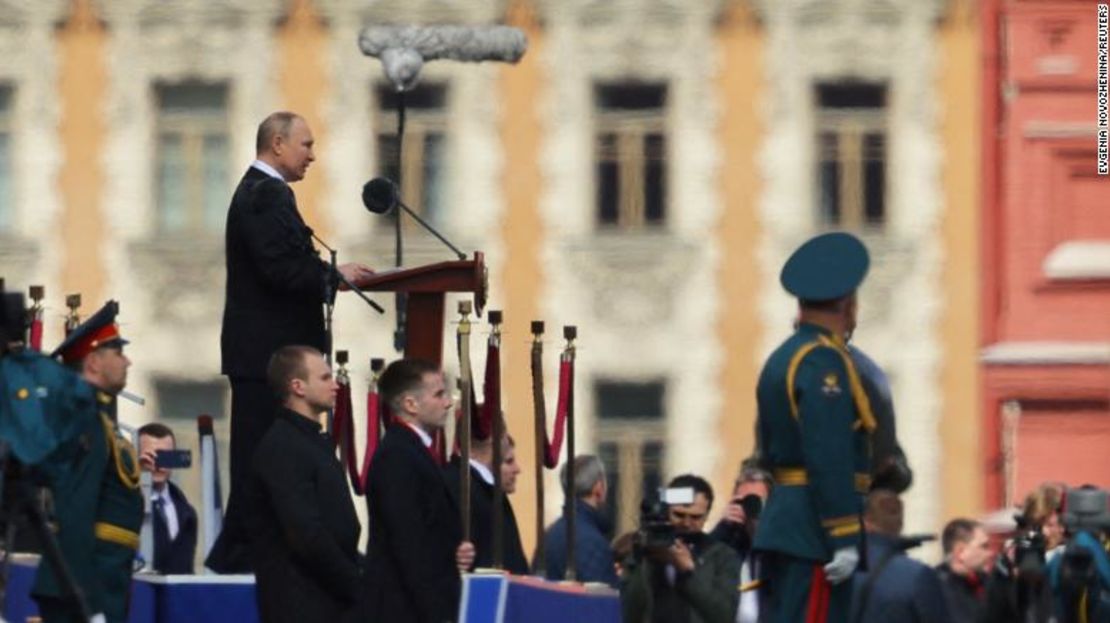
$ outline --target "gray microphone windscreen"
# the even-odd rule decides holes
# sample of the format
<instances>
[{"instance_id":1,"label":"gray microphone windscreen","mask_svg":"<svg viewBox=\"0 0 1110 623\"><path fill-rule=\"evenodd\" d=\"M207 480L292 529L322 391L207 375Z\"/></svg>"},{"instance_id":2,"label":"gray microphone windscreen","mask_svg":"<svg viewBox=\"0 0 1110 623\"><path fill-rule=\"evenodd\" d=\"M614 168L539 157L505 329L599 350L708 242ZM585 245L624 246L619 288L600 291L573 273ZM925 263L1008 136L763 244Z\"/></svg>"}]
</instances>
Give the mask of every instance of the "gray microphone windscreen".
<instances>
[{"instance_id":1,"label":"gray microphone windscreen","mask_svg":"<svg viewBox=\"0 0 1110 623\"><path fill-rule=\"evenodd\" d=\"M467 62L493 61L514 63L520 60L527 48L527 39L523 32L517 28L499 25L479 26L459 26L455 25L423 26L370 26L362 31L358 44L364 54L381 59L387 76L398 90L409 90L415 85L424 62L440 59L446 59Z\"/></svg>"}]
</instances>

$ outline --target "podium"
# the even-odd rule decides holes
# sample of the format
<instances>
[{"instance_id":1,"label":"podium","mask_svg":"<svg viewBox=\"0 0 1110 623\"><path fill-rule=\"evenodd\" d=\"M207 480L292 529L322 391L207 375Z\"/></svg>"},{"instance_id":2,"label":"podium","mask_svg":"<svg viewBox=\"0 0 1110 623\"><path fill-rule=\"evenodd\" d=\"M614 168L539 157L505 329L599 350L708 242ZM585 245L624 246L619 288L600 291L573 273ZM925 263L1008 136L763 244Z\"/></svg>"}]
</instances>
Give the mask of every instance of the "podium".
<instances>
[{"instance_id":1,"label":"podium","mask_svg":"<svg viewBox=\"0 0 1110 623\"><path fill-rule=\"evenodd\" d=\"M483 254L477 251L472 260L448 261L410 268L382 271L358 284L363 292L402 292L407 294L405 313L405 357L422 359L442 365L442 354L445 298L448 292L468 292L473 294L475 311L480 316L486 303L488 280Z\"/></svg>"}]
</instances>

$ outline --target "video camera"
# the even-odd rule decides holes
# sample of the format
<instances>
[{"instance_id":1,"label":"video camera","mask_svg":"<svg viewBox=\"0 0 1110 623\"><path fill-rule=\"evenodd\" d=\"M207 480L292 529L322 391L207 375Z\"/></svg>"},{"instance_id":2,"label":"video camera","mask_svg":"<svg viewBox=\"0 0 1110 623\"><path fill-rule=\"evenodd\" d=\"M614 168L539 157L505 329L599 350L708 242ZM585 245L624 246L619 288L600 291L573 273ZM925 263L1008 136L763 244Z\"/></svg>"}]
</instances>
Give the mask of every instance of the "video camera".
<instances>
[{"instance_id":1,"label":"video camera","mask_svg":"<svg viewBox=\"0 0 1110 623\"><path fill-rule=\"evenodd\" d=\"M669 509L671 505L684 505L693 504L695 495L692 487L676 487L674 488L660 488L656 496L652 498L645 498L641 505L640 523L638 533L638 544L642 547L648 549L664 549L672 545L679 536L670 520Z\"/></svg>"},{"instance_id":2,"label":"video camera","mask_svg":"<svg viewBox=\"0 0 1110 623\"><path fill-rule=\"evenodd\" d=\"M1110 557L1102 543L1110 529L1110 493L1090 484L1067 491L1063 521L1069 533L1070 537L1059 559L1060 563L1057 575L1054 579L1059 600L1064 610L1065 620L1105 621L1110 617L1110 581L1100 569L1106 569L1110 564Z\"/></svg>"},{"instance_id":3,"label":"video camera","mask_svg":"<svg viewBox=\"0 0 1110 623\"><path fill-rule=\"evenodd\" d=\"M1017 524L1017 532L1014 538L1014 568L1017 572L1017 577L1029 580L1038 580L1043 577L1045 569L1046 547L1046 540L1040 525L1032 524L1023 515L1019 514L1014 516Z\"/></svg>"}]
</instances>

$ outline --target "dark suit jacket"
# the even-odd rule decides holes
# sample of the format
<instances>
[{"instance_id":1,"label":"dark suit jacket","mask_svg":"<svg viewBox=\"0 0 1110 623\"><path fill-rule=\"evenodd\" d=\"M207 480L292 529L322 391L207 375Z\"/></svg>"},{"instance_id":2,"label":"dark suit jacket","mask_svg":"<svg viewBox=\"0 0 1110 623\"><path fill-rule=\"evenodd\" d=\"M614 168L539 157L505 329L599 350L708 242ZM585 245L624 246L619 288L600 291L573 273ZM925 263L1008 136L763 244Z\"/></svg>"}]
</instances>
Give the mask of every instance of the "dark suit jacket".
<instances>
[{"instance_id":1,"label":"dark suit jacket","mask_svg":"<svg viewBox=\"0 0 1110 623\"><path fill-rule=\"evenodd\" d=\"M985 574L978 573L972 578L955 573L947 563L943 563L934 568L941 582L948 603L951 623L980 623L984 620L986 613L986 579Z\"/></svg>"},{"instance_id":2,"label":"dark suit jacket","mask_svg":"<svg viewBox=\"0 0 1110 623\"><path fill-rule=\"evenodd\" d=\"M190 505L182 491L173 482L167 482L170 499L174 505L179 527L177 537L170 542L167 552L162 552L157 541L155 543L154 559L157 572L164 574L192 574L194 569L194 558L196 549L198 521L195 509Z\"/></svg>"},{"instance_id":3,"label":"dark suit jacket","mask_svg":"<svg viewBox=\"0 0 1110 623\"><path fill-rule=\"evenodd\" d=\"M476 469L470 466L471 476L471 539L476 549L475 568L493 568L493 510L494 486L485 481ZM509 498L502 497L503 509L502 539L503 545L503 563L504 569L514 574L525 575L529 574L529 566L524 554L518 528ZM460 487L461 483L460 470L461 460L457 457L444 468L444 476L454 501L461 508Z\"/></svg>"},{"instance_id":4,"label":"dark suit jacket","mask_svg":"<svg viewBox=\"0 0 1110 623\"><path fill-rule=\"evenodd\" d=\"M278 347L295 344L308 345L325 350L325 336L322 306L328 266L318 257L311 240L311 232L298 213L294 195L288 184L252 167L245 174L235 192L228 213L226 232L226 294L221 335L222 373L228 376L263 379L269 357Z\"/></svg>"},{"instance_id":5,"label":"dark suit jacket","mask_svg":"<svg viewBox=\"0 0 1110 623\"><path fill-rule=\"evenodd\" d=\"M455 552L462 539L459 509L453 502L439 467L416 433L403 424L395 424L389 428L372 461L367 498L371 530L368 546L364 620L387 622L440 623L456 620L461 584L455 561Z\"/></svg>"},{"instance_id":6,"label":"dark suit jacket","mask_svg":"<svg viewBox=\"0 0 1110 623\"><path fill-rule=\"evenodd\" d=\"M336 621L356 604L360 584L357 544L361 528L351 498L345 474L334 452L330 438L322 434L318 424L283 408L260 443L252 461L247 522L250 535L261 621Z\"/></svg>"},{"instance_id":7,"label":"dark suit jacket","mask_svg":"<svg viewBox=\"0 0 1110 623\"><path fill-rule=\"evenodd\" d=\"M870 570L853 575L853 590L852 621L867 623L905 622L910 623L949 623L954 620L950 615L939 577L932 568L907 556L897 545L894 539L880 534L867 533L866 569ZM870 582L871 586L866 603L861 603L861 593ZM879 574L872 581L870 576L877 570Z\"/></svg>"}]
</instances>

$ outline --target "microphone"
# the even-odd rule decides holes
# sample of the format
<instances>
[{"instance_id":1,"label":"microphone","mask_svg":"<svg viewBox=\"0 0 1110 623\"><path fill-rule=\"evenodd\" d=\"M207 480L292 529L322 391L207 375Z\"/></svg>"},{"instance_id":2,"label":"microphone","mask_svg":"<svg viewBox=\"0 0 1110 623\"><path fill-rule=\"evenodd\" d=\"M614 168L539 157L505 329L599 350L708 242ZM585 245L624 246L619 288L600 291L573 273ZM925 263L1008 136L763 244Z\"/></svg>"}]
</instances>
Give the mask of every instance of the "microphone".
<instances>
[{"instance_id":1,"label":"microphone","mask_svg":"<svg viewBox=\"0 0 1110 623\"><path fill-rule=\"evenodd\" d=\"M467 256L456 247L433 227L401 201L396 184L390 179L382 177L372 179L365 184L362 191L362 201L367 210L376 214L387 214L395 209L399 208L416 220L419 224L442 242L456 254L459 260L466 260Z\"/></svg>"},{"instance_id":2,"label":"microphone","mask_svg":"<svg viewBox=\"0 0 1110 623\"><path fill-rule=\"evenodd\" d=\"M502 25L475 26L436 25L430 26L402 25L378 25L365 28L359 36L359 46L364 54L381 60L386 74L398 92L411 90L415 85L425 62L441 59L469 62L495 61L517 63L527 48L526 35L519 29Z\"/></svg>"},{"instance_id":3,"label":"microphone","mask_svg":"<svg viewBox=\"0 0 1110 623\"><path fill-rule=\"evenodd\" d=\"M393 182L386 178L374 178L365 184L362 191L362 200L365 207L371 212L377 214L387 214L393 210L399 202L397 187Z\"/></svg>"}]
</instances>

